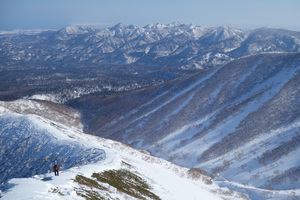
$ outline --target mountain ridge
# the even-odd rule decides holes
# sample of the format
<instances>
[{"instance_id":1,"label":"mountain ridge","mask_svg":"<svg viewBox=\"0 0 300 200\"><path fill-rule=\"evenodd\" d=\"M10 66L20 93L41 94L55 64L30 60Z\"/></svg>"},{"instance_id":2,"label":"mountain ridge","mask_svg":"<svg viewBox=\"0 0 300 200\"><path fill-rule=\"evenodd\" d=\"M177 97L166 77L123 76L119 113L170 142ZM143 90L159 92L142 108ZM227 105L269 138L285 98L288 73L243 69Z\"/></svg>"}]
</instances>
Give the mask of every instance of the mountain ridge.
<instances>
[{"instance_id":1,"label":"mountain ridge","mask_svg":"<svg viewBox=\"0 0 300 200\"><path fill-rule=\"evenodd\" d=\"M0 152L1 175L0 182L0 199L7 199L90 199L94 198L117 199L170 199L181 199L185 198L198 199L199 195L209 199L249 199L246 195L236 192L225 187L220 187L203 171L181 167L160 158L154 157L145 151L136 150L122 143L84 134L80 128L72 126L66 121L57 121L63 117L65 112L69 112L70 108L60 106L60 113L53 109L53 104L49 106L48 102L25 100L11 102L0 102L0 144L4 144ZM116 174L119 182L123 184L122 189L107 181L96 178L105 173ZM54 164L59 164L59 176L55 176L51 170ZM43 111L51 114L45 119L46 114L42 115ZM17 106L16 110L11 109L13 104ZM130 192L125 188L130 186ZM184 186L177 184L182 182ZM107 176L102 176L108 180Z\"/></svg>"},{"instance_id":2,"label":"mountain ridge","mask_svg":"<svg viewBox=\"0 0 300 200\"><path fill-rule=\"evenodd\" d=\"M270 187L276 189L283 188L290 189L299 188L299 180L292 180L289 170L298 173L298 160L293 164L289 165L279 164L283 162L291 163L285 159L295 159L294 154L300 149L298 145L299 119L299 90L297 86L299 82L300 53L296 53L276 54L262 54L240 58L225 65L180 78L149 88L142 89L125 94L110 96L87 96L71 103L70 105L82 112L85 132L127 143L136 148L148 149L152 154L190 168L194 167L206 170L215 175L219 174L227 179L264 188ZM241 177L239 173L246 173L248 176ZM274 181L276 178L283 181ZM290 148L285 145L290 143Z\"/></svg>"},{"instance_id":3,"label":"mountain ridge","mask_svg":"<svg viewBox=\"0 0 300 200\"><path fill-rule=\"evenodd\" d=\"M110 28L100 29L77 27L66 27L56 31L47 31L35 34L0 34L0 69L2 73L0 79L2 83L0 97L3 101L22 98L26 95L30 98L46 98L51 101L63 103L79 96L96 92L123 92L153 85L185 75L213 67L222 65L241 57L263 53L284 52L300 52L300 32L277 29L265 28L246 31L226 26L220 27L206 27L180 23L174 23L169 25L159 24L140 27L132 25L126 26L120 24ZM78 96L71 96L73 90L77 90ZM88 81L81 75L88 73ZM65 88L60 87L66 84Z\"/></svg>"}]
</instances>

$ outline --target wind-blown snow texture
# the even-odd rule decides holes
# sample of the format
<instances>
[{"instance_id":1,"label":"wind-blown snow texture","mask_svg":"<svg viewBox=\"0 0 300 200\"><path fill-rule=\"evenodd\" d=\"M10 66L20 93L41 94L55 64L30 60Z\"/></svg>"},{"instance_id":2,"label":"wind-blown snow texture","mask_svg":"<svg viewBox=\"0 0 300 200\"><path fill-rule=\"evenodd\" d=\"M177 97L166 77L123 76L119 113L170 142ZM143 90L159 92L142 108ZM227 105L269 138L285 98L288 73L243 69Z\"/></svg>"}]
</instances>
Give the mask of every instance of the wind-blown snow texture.
<instances>
[{"instance_id":1,"label":"wind-blown snow texture","mask_svg":"<svg viewBox=\"0 0 300 200\"><path fill-rule=\"evenodd\" d=\"M299 130L300 124L300 93L299 89L300 81L300 53L280 54L274 53L251 56L235 60L223 66L174 80L151 88L140 90L126 94L107 97L92 96L80 99L83 103L73 104L82 110L86 125L86 132L128 143L137 148L148 149L151 153L186 167L194 167L206 170L215 175L224 177L232 181L263 188L284 189L291 189L300 188Z\"/></svg>"}]
</instances>

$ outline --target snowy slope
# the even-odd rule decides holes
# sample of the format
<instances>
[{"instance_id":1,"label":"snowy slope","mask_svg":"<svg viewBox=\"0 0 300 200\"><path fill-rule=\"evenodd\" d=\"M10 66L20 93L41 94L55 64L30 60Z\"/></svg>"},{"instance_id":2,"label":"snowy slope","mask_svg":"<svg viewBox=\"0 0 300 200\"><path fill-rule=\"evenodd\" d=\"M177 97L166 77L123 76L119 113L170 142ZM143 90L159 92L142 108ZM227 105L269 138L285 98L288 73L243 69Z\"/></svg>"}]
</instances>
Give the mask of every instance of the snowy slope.
<instances>
[{"instance_id":1,"label":"snowy slope","mask_svg":"<svg viewBox=\"0 0 300 200\"><path fill-rule=\"evenodd\" d=\"M5 175L3 181L3 176L0 196L4 199L86 199L78 194L85 194L89 191L99 196L103 196L107 199L137 199L133 197L118 191L114 188L104 183L100 183L106 190L100 190L96 188L84 186L78 182L74 181L78 175L89 178L95 172L99 173L105 170L118 169L127 169L143 177L152 187L151 191L160 197L160 199L219 199L247 199L247 197L226 188L221 188L211 180L209 176L205 175L201 172L178 166L158 158L153 157L146 152L135 150L128 146L117 142L84 134L78 128L66 126L67 125L33 114L17 114L13 111L6 110L7 104L19 104L18 100L15 102L1 102L0 113L1 133L0 137L1 149L1 175ZM22 99L22 105L25 107L43 107L41 102L28 101L26 106L26 101ZM55 176L50 170L56 161L60 167L60 176Z\"/></svg>"},{"instance_id":2,"label":"snowy slope","mask_svg":"<svg viewBox=\"0 0 300 200\"><path fill-rule=\"evenodd\" d=\"M45 119L30 115L23 116L12 114L6 115L0 116L0 127L1 137L0 141L1 145L1 155L0 164L1 166L0 173L4 175L0 177L0 183L6 182L8 179L18 177L25 177L46 173L54 166L55 162L59 163L62 169L67 169L77 165L96 162L105 158L105 152L101 149L89 147L71 139L73 133L72 132L67 135L61 135L56 129L56 123L43 122ZM65 127L60 127L61 131L66 131L71 132ZM40 126L41 123L45 126Z\"/></svg>"},{"instance_id":3,"label":"snowy slope","mask_svg":"<svg viewBox=\"0 0 300 200\"><path fill-rule=\"evenodd\" d=\"M128 143L137 148L147 149L153 154L183 166L203 169L217 176L223 177L231 181L264 189L287 190L300 188L299 151L300 147L299 136L300 120L299 109L300 53L290 54L263 54L241 58L223 66L174 80L167 83L121 95L106 97L87 97L80 100L77 106L82 110L86 125L86 132L95 133L100 136ZM85 107L80 107L80 102L91 102ZM94 114L86 116L85 112Z\"/></svg>"}]
</instances>

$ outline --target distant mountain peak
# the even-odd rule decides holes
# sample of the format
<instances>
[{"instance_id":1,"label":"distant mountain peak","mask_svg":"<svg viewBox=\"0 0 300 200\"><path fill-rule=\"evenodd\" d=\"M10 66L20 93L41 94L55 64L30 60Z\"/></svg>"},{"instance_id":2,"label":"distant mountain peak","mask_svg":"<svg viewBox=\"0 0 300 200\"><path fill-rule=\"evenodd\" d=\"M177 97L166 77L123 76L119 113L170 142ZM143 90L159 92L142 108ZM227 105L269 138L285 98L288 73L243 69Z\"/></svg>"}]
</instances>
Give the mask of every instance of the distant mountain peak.
<instances>
[{"instance_id":1,"label":"distant mountain peak","mask_svg":"<svg viewBox=\"0 0 300 200\"><path fill-rule=\"evenodd\" d=\"M83 33L81 32L83 31L78 28L74 26L68 26L63 28L58 32L66 34L76 34Z\"/></svg>"},{"instance_id":2,"label":"distant mountain peak","mask_svg":"<svg viewBox=\"0 0 300 200\"><path fill-rule=\"evenodd\" d=\"M139 28L137 26L131 24L125 28L129 29L134 29Z\"/></svg>"},{"instance_id":3,"label":"distant mountain peak","mask_svg":"<svg viewBox=\"0 0 300 200\"><path fill-rule=\"evenodd\" d=\"M125 25L121 23L119 23L117 24L111 28L111 30L115 30L124 29L125 27Z\"/></svg>"},{"instance_id":4,"label":"distant mountain peak","mask_svg":"<svg viewBox=\"0 0 300 200\"><path fill-rule=\"evenodd\" d=\"M92 30L90 29L86 29L79 27L79 28L75 26L68 26L66 27L65 27L61 29L57 32L57 36L59 40L60 39L63 40L72 38L77 36L77 35L86 33Z\"/></svg>"},{"instance_id":5,"label":"distant mountain peak","mask_svg":"<svg viewBox=\"0 0 300 200\"><path fill-rule=\"evenodd\" d=\"M229 30L231 28L227 25L224 25L218 28Z\"/></svg>"},{"instance_id":6,"label":"distant mountain peak","mask_svg":"<svg viewBox=\"0 0 300 200\"><path fill-rule=\"evenodd\" d=\"M156 25L155 23L155 28L162 29L167 27L165 24L161 23L157 23Z\"/></svg>"},{"instance_id":7,"label":"distant mountain peak","mask_svg":"<svg viewBox=\"0 0 300 200\"><path fill-rule=\"evenodd\" d=\"M177 26L184 25L186 24L180 21L176 21L172 23L171 22L170 26L174 27Z\"/></svg>"}]
</instances>

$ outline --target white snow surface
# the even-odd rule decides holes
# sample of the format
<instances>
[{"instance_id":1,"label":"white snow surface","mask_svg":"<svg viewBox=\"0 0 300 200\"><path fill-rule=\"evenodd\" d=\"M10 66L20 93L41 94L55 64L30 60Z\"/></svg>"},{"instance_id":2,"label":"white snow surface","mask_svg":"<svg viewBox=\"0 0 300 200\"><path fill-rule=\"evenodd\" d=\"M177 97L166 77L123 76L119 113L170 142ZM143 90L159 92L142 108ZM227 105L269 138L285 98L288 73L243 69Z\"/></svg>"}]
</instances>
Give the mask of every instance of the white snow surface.
<instances>
[{"instance_id":1,"label":"white snow surface","mask_svg":"<svg viewBox=\"0 0 300 200\"><path fill-rule=\"evenodd\" d=\"M15 113L5 108L5 102L1 102L0 107L1 137L0 140L5 147L13 147L15 141L19 142L20 138L24 141L18 145L18 149L11 149L11 152L6 152L16 156L12 156L8 162L15 163L19 165L32 165L29 167L23 167L27 170L35 170L49 165L49 171L45 173L39 173L39 171L34 175L27 175L31 173L24 173L24 177L10 179L7 183L2 184L1 189L0 196L2 200L35 199L85 199L77 194L75 190L81 187L78 183L74 181L76 175L80 175L91 178L91 176L94 172L98 173L106 170L126 168L128 163L134 171L140 175L153 187L152 192L157 195L162 199L180 200L185 199L191 200L204 199L247 199L246 196L225 188L221 188L215 183L208 184L207 181L212 181L210 177L201 174L200 177L194 177L190 175L188 168L181 167L159 158L154 157L142 150L136 150L126 145L113 141L85 134L78 128L72 127L32 114ZM53 163L47 163L43 166L38 162L30 163L31 159L48 154L51 158L51 147L46 147L58 145L61 148L69 148L73 151L65 156L61 151L58 155L58 166L62 161L71 162L79 158L82 162L71 167L64 163L65 168L61 168L59 176L55 176L51 171ZM108 199L137 199L121 192L109 186L109 191L96 191L101 195L111 197ZM88 155L83 154L80 159L76 153L77 148L87 149ZM22 157L28 158L30 160L22 164ZM12 168L1 175L8 174L16 169ZM28 100L28 107L33 103L39 104L39 102L33 102ZM25 155L33 148L30 155ZM34 141L34 137L39 138ZM25 140L29 138L30 142ZM16 154L17 151L22 154ZM6 156L1 153L0 156ZM6 140L6 144L2 141ZM22 149L22 146L27 147ZM35 108L40 107L36 105ZM91 188L84 188L91 190Z\"/></svg>"}]
</instances>

